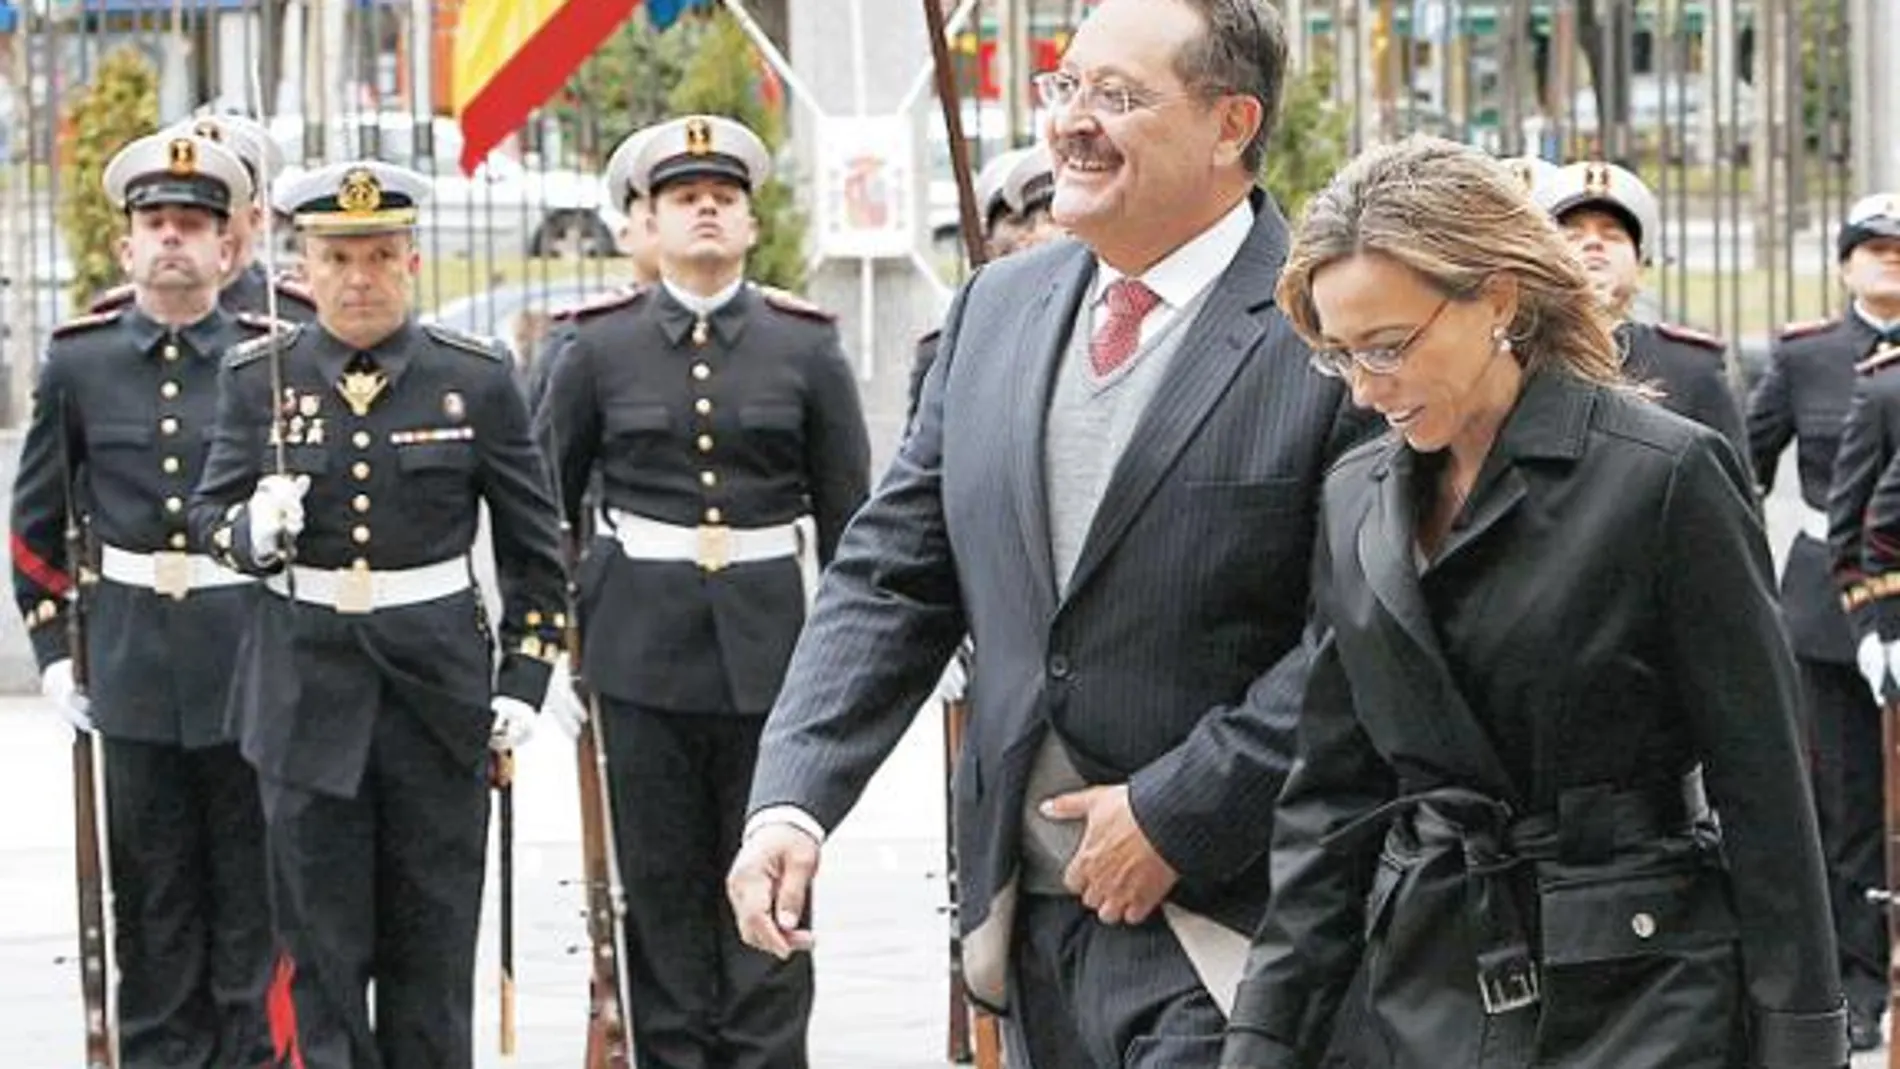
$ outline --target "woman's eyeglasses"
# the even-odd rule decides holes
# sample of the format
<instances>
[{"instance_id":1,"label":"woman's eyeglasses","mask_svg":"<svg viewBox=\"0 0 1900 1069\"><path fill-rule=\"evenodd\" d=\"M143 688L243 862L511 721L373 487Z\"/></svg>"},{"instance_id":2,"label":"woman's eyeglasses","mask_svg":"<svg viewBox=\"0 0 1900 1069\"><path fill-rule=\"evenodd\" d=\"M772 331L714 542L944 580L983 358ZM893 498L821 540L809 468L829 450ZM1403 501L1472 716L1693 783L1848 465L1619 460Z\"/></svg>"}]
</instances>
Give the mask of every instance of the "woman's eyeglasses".
<instances>
[{"instance_id":1,"label":"woman's eyeglasses","mask_svg":"<svg viewBox=\"0 0 1900 1069\"><path fill-rule=\"evenodd\" d=\"M1314 369L1325 376L1346 379L1355 365L1373 375L1388 375L1397 372L1402 365L1408 352L1425 334L1439 318L1454 298L1446 296L1425 321L1396 346L1356 350L1340 347L1315 350L1311 353L1310 361Z\"/></svg>"}]
</instances>

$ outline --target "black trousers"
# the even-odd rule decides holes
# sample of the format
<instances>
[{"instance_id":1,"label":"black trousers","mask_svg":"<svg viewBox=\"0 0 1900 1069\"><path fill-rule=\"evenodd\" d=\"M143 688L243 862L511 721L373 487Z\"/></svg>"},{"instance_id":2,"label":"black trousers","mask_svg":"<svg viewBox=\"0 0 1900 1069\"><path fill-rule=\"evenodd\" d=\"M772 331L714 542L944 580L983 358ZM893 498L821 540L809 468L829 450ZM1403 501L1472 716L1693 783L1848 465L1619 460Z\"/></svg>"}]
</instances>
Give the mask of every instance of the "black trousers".
<instances>
[{"instance_id":1,"label":"black trousers","mask_svg":"<svg viewBox=\"0 0 1900 1069\"><path fill-rule=\"evenodd\" d=\"M1159 911L1140 926L1103 925L1075 897L1026 895L1020 900L1011 950L1011 1012L1004 1027L1010 1069L1026 1064L1031 1069L1217 1069L1226 1020Z\"/></svg>"},{"instance_id":2,"label":"black trousers","mask_svg":"<svg viewBox=\"0 0 1900 1069\"><path fill-rule=\"evenodd\" d=\"M471 1011L488 819L488 788L484 777L456 764L414 715L386 705L378 717L362 785L354 798L339 798L264 779L261 785L269 837L272 905L282 953L277 980L288 988L294 1020L272 1022L294 1034L303 1069L468 1069L473 1065ZM375 1005L373 1027L368 994L373 981Z\"/></svg>"},{"instance_id":3,"label":"black trousers","mask_svg":"<svg viewBox=\"0 0 1900 1069\"><path fill-rule=\"evenodd\" d=\"M272 965L263 829L255 778L233 744L203 749L104 738L102 748L118 984L119 1062L122 1069L252 1069L267 1063L271 1053L265 1013L265 995Z\"/></svg>"},{"instance_id":4,"label":"black trousers","mask_svg":"<svg viewBox=\"0 0 1900 1069\"><path fill-rule=\"evenodd\" d=\"M805 1069L807 1026L814 995L810 955L801 954L784 963L742 944L724 889L725 875L738 849L763 716L666 712L609 700L604 705L616 853L627 902L628 984L637 1069Z\"/></svg>"},{"instance_id":5,"label":"black trousers","mask_svg":"<svg viewBox=\"0 0 1900 1069\"><path fill-rule=\"evenodd\" d=\"M1883 749L1880 710L1854 666L1800 659L1813 761L1813 788L1828 871L1843 985L1850 1003L1875 1014L1884 1011L1888 995L1888 938L1886 910L1865 898L1868 889L1885 887Z\"/></svg>"}]
</instances>

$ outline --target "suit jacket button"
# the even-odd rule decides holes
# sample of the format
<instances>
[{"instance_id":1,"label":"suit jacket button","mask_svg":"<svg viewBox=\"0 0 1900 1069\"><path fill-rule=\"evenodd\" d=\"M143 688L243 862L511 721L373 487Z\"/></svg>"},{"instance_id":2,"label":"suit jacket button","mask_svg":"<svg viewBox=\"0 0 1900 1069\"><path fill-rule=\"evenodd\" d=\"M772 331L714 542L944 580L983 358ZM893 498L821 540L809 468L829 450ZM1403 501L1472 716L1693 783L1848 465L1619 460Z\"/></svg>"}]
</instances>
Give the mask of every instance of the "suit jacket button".
<instances>
[{"instance_id":1,"label":"suit jacket button","mask_svg":"<svg viewBox=\"0 0 1900 1069\"><path fill-rule=\"evenodd\" d=\"M1063 654L1053 654L1048 661L1048 672L1051 677L1058 680L1064 680L1070 677L1071 671L1071 664Z\"/></svg>"}]
</instances>

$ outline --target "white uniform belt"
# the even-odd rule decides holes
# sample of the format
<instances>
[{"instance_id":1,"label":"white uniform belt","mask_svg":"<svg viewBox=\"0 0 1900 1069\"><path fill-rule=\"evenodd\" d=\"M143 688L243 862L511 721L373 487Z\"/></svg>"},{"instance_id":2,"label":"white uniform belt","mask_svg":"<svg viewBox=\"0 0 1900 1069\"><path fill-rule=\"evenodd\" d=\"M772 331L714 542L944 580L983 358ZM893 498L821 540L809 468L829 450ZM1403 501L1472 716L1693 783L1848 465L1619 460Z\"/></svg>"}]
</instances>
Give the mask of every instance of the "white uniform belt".
<instances>
[{"instance_id":1,"label":"white uniform belt","mask_svg":"<svg viewBox=\"0 0 1900 1069\"><path fill-rule=\"evenodd\" d=\"M1829 540L1829 518L1825 511L1811 506L1803 505L1800 518L1801 531L1812 539L1825 543Z\"/></svg>"},{"instance_id":2,"label":"white uniform belt","mask_svg":"<svg viewBox=\"0 0 1900 1069\"><path fill-rule=\"evenodd\" d=\"M601 512L599 531L617 540L627 558L640 560L697 562L704 570L715 571L728 565L798 556L802 547L801 524L809 520L756 528L740 528L717 525L687 526L675 525L609 507Z\"/></svg>"},{"instance_id":3,"label":"white uniform belt","mask_svg":"<svg viewBox=\"0 0 1900 1069\"><path fill-rule=\"evenodd\" d=\"M294 565L295 597L300 602L329 607L340 613L358 614L415 605L459 594L472 586L469 564L463 556L413 568L392 570L371 570L367 568L327 569ZM283 571L266 578L266 588L284 597L290 595L290 585Z\"/></svg>"},{"instance_id":4,"label":"white uniform belt","mask_svg":"<svg viewBox=\"0 0 1900 1069\"><path fill-rule=\"evenodd\" d=\"M244 585L255 581L252 577L230 570L207 556L176 551L141 553L125 550L109 545L101 545L101 576L117 584L153 590L164 595L182 599L191 591Z\"/></svg>"},{"instance_id":5,"label":"white uniform belt","mask_svg":"<svg viewBox=\"0 0 1900 1069\"><path fill-rule=\"evenodd\" d=\"M616 540L627 558L636 560L692 562L707 572L717 572L732 564L791 558L799 565L802 590L808 607L816 591L818 577L817 536L815 522L808 514L788 523L768 527L738 528L719 525L681 526L616 509L604 507L599 514L598 531Z\"/></svg>"}]
</instances>

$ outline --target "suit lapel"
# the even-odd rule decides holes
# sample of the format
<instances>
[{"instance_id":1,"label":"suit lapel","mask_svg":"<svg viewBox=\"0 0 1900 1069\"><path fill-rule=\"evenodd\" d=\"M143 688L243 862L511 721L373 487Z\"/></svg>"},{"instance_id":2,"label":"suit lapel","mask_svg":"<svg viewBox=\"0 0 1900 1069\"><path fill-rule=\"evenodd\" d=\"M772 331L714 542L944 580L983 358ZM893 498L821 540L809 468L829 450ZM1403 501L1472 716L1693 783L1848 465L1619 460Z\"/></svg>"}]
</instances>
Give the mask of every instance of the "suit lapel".
<instances>
[{"instance_id":1,"label":"suit lapel","mask_svg":"<svg viewBox=\"0 0 1900 1069\"><path fill-rule=\"evenodd\" d=\"M1230 266L1219 276L1140 418L1106 486L1072 576L1067 593L1080 590L1126 532L1265 335L1272 296L1285 255L1286 224L1270 200L1255 197L1256 224Z\"/></svg>"},{"instance_id":2,"label":"suit lapel","mask_svg":"<svg viewBox=\"0 0 1900 1069\"><path fill-rule=\"evenodd\" d=\"M1055 373L1069 345L1072 330L1094 272L1094 258L1079 244L1068 262L1058 269L1024 316L1016 350L1010 362L1011 387L1006 415L1007 446L1014 503L1026 556L1034 576L1037 593L1053 604L1056 595L1044 467L1044 426Z\"/></svg>"}]
</instances>

